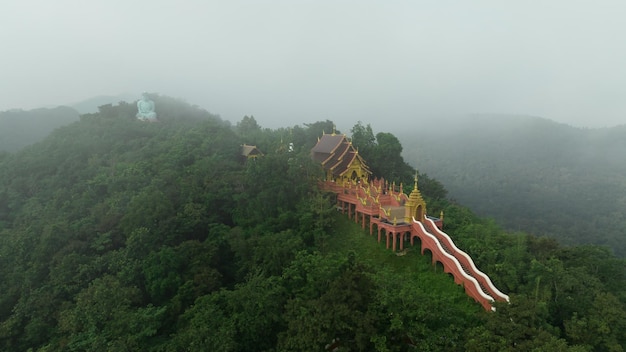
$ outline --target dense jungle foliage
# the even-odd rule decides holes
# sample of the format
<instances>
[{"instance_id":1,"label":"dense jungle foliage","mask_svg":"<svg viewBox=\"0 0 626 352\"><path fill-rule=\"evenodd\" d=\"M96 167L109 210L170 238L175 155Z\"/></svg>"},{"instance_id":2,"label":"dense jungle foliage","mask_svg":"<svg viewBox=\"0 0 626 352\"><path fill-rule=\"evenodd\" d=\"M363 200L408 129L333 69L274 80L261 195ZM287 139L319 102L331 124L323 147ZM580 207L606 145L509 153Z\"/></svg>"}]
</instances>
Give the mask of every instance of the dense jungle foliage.
<instances>
[{"instance_id":1,"label":"dense jungle foliage","mask_svg":"<svg viewBox=\"0 0 626 352\"><path fill-rule=\"evenodd\" d=\"M399 136L406 147L405 157L445 184L451 197L470 207L480 215L494 218L498 223L513 231L523 231L558 239L560 243L569 245L590 244L608 246L620 257L626 256L626 168L626 126L601 129L581 129L539 118L524 116L482 115L448 124L442 123L424 130L412 130Z\"/></svg>"},{"instance_id":2,"label":"dense jungle foliage","mask_svg":"<svg viewBox=\"0 0 626 352\"><path fill-rule=\"evenodd\" d=\"M507 234L492 221L477 218L471 211L446 199L446 191L440 183L421 174L419 183L432 211L445 210L445 229L511 299L511 304L498 304L496 312L486 312L417 248L400 258L335 210L331 195L320 192L315 185L322 172L310 159L309 151L322 133L332 131L331 120L276 130L262 129L253 117L245 117L234 126L198 108L168 97L153 96L160 119L155 123L136 121L134 104L103 105L98 113L82 115L80 121L58 129L43 141L14 153L0 155L0 349L10 351L320 351L336 347L341 351L622 351L626 340L626 275L624 262L599 246L561 248L555 241L519 233ZM367 140L361 151L370 155L372 169L385 178L413 181L414 171L401 157L402 147L392 134L372 134L360 122L354 128L355 145ZM239 152L241 144L256 144L266 155L256 160L243 161ZM389 170L383 166L390 161L399 169Z\"/></svg>"}]
</instances>

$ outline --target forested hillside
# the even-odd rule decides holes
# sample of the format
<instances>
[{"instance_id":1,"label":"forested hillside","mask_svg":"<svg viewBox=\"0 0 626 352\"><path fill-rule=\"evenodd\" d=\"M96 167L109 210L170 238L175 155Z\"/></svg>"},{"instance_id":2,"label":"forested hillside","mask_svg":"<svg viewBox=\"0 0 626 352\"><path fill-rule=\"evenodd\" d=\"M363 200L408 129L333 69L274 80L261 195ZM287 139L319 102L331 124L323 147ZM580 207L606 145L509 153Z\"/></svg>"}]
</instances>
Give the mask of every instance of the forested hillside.
<instances>
[{"instance_id":1,"label":"forested hillside","mask_svg":"<svg viewBox=\"0 0 626 352\"><path fill-rule=\"evenodd\" d=\"M491 217L509 229L557 238L563 244L595 244L608 246L620 256L626 256L626 213L626 126L607 129L580 129L538 118L488 115L448 124L432 125L400 135L406 146L406 158L445 184L452 197L474 209L479 215Z\"/></svg>"},{"instance_id":2,"label":"forested hillside","mask_svg":"<svg viewBox=\"0 0 626 352\"><path fill-rule=\"evenodd\" d=\"M621 351L626 341L626 273L623 261L599 247L560 248L556 242L523 234L507 234L491 221L479 219L467 209L446 199L443 185L422 175L426 201L446 212L445 229L511 299L511 304L498 304L496 312L486 312L442 271L416 248L401 258L336 211L331 196L316 189L322 169L311 161L309 151L323 131L332 131L331 120L274 130L261 128L253 117L245 117L234 126L201 109L167 97L153 96L160 121L144 123L135 119L136 106L128 103L102 106L98 113L82 115L80 121L58 129L43 141L0 158L0 350L13 351L313 351L336 347L341 351ZM382 166L389 161L403 170L397 177L410 177L414 170L401 158L402 146L392 134L371 132L358 123L352 133L363 131L377 176L395 177ZM240 153L242 143L257 145L266 156L244 162Z\"/></svg>"},{"instance_id":3,"label":"forested hillside","mask_svg":"<svg viewBox=\"0 0 626 352\"><path fill-rule=\"evenodd\" d=\"M0 151L15 151L27 145L40 141L56 128L66 125L79 119L79 113L70 107L62 106L55 108L43 108L26 111L22 110L13 110L0 112Z\"/></svg>"}]
</instances>

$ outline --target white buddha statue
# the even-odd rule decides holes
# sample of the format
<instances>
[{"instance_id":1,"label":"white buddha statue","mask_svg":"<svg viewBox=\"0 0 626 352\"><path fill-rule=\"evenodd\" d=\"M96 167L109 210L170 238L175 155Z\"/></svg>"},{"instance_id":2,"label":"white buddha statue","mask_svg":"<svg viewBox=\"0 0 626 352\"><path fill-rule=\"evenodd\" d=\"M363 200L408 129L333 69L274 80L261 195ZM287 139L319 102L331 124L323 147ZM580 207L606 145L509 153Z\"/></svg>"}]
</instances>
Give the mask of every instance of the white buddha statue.
<instances>
[{"instance_id":1,"label":"white buddha statue","mask_svg":"<svg viewBox=\"0 0 626 352\"><path fill-rule=\"evenodd\" d=\"M138 100L137 105L138 112L136 116L139 120L148 121L156 121L157 116L155 110L155 106L154 101L150 100L147 93L143 93L142 99Z\"/></svg>"}]
</instances>

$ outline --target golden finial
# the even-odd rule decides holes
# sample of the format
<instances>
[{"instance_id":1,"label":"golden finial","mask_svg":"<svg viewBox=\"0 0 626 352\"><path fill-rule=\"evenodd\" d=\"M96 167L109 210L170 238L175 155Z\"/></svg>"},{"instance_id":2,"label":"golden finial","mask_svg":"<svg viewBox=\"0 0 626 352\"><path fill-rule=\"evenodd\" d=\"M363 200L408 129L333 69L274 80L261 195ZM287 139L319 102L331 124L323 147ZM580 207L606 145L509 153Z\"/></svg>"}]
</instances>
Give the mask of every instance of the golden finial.
<instances>
[{"instance_id":1,"label":"golden finial","mask_svg":"<svg viewBox=\"0 0 626 352\"><path fill-rule=\"evenodd\" d=\"M417 190L418 186L418 172L417 169L415 174L414 181L414 189Z\"/></svg>"},{"instance_id":2,"label":"golden finial","mask_svg":"<svg viewBox=\"0 0 626 352\"><path fill-rule=\"evenodd\" d=\"M443 209L440 213L440 218L443 222L444 216L444 214Z\"/></svg>"},{"instance_id":3,"label":"golden finial","mask_svg":"<svg viewBox=\"0 0 626 352\"><path fill-rule=\"evenodd\" d=\"M397 217L394 216L393 225L396 226L397 224Z\"/></svg>"}]
</instances>

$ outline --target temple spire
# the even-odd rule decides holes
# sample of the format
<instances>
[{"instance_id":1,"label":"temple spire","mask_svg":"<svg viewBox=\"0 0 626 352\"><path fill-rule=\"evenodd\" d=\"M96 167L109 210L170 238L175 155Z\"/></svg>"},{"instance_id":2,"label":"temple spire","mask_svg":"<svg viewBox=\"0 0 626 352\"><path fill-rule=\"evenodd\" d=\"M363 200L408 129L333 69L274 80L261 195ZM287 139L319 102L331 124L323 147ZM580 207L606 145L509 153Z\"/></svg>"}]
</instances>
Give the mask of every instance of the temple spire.
<instances>
[{"instance_id":1,"label":"temple spire","mask_svg":"<svg viewBox=\"0 0 626 352\"><path fill-rule=\"evenodd\" d=\"M418 187L418 172L417 169L415 174L414 181L414 189L417 189Z\"/></svg>"}]
</instances>

